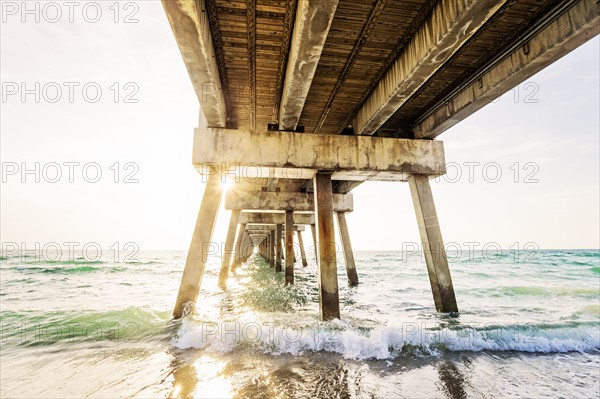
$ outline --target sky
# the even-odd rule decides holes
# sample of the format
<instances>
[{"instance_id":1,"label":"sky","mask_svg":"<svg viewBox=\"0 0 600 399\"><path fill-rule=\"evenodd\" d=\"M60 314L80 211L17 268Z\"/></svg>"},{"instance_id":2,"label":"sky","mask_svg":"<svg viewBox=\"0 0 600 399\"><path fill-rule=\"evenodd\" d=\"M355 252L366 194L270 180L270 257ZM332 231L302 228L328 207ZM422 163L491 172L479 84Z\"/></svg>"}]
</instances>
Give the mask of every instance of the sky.
<instances>
[{"instance_id":1,"label":"sky","mask_svg":"<svg viewBox=\"0 0 600 399\"><path fill-rule=\"evenodd\" d=\"M28 249L53 244L77 243L81 248L93 242L104 248L132 243L141 249L188 249L203 190L201 179L191 163L192 132L198 123L199 104L160 1L130 2L75 2L71 9L62 2L28 2L28 14L21 2L1 1L0 78L2 84L0 154L2 166L0 240L3 246L16 242ZM600 43L598 36L437 138L444 142L449 174L431 183L444 240L449 247L554 248L600 248L600 64ZM421 241L407 183L365 183L353 191L355 211L347 216L354 250L398 250ZM229 214L221 210L213 240L224 240Z\"/></svg>"}]
</instances>

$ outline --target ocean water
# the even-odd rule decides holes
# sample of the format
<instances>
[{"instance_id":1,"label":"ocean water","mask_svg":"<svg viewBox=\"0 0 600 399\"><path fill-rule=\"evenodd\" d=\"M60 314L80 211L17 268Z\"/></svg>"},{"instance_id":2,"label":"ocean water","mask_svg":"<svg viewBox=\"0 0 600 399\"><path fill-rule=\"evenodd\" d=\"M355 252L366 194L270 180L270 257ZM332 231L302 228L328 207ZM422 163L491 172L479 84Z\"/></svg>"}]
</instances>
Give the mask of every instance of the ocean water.
<instances>
[{"instance_id":1,"label":"ocean water","mask_svg":"<svg viewBox=\"0 0 600 399\"><path fill-rule=\"evenodd\" d=\"M297 261L295 286L283 286L283 275L276 273L256 254L229 281L225 291L216 287L220 258L209 258L195 315L174 322L170 318L185 260L185 252L139 252L132 263L107 259L91 262L84 259L50 261L13 255L0 258L2 344L0 351L0 398L109 398L124 397L157 398L195 397L278 398L374 398L558 397L597 398L600 394L600 250L543 250L517 254L509 250L493 255L477 252L468 256L448 253L460 314L452 316L435 313L424 260L420 255L397 252L356 252L360 286L347 287L343 260L338 259L342 321L318 322L317 267L312 259L304 269Z\"/></svg>"}]
</instances>

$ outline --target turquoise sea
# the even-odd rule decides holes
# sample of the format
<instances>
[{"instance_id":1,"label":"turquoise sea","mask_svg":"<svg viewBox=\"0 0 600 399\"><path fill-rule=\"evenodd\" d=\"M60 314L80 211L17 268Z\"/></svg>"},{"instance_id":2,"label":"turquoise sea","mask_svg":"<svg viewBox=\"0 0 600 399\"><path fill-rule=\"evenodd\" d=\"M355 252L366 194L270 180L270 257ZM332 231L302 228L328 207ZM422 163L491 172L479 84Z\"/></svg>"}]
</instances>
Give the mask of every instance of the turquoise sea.
<instances>
[{"instance_id":1,"label":"turquoise sea","mask_svg":"<svg viewBox=\"0 0 600 399\"><path fill-rule=\"evenodd\" d=\"M276 273L256 254L230 280L226 291L216 287L220 258L209 258L195 315L175 322L170 318L185 260L185 251L141 251L132 262L116 262L108 256L94 262L82 259L50 261L13 255L0 258L2 344L0 351L0 398L234 397L239 398L476 398L534 397L595 398L600 396L600 250L541 250L518 254L509 249L493 255L477 252L468 256L448 252L460 313L457 317L435 313L424 260L420 255L397 252L356 252L360 286L347 287L343 260L338 259L342 321L318 322L317 270L314 260L305 268L297 261L295 286L283 286L283 275Z\"/></svg>"}]
</instances>

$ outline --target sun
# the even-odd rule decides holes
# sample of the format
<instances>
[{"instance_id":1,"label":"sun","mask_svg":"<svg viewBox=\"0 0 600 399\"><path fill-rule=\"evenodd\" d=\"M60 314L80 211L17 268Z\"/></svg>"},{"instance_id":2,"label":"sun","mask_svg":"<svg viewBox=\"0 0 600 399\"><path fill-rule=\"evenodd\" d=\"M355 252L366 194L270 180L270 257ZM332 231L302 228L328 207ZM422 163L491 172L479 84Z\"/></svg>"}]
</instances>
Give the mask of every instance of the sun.
<instances>
[{"instance_id":1,"label":"sun","mask_svg":"<svg viewBox=\"0 0 600 399\"><path fill-rule=\"evenodd\" d=\"M233 186L233 181L226 179L226 180L221 182L221 187L222 185L223 190L227 191L228 190Z\"/></svg>"}]
</instances>

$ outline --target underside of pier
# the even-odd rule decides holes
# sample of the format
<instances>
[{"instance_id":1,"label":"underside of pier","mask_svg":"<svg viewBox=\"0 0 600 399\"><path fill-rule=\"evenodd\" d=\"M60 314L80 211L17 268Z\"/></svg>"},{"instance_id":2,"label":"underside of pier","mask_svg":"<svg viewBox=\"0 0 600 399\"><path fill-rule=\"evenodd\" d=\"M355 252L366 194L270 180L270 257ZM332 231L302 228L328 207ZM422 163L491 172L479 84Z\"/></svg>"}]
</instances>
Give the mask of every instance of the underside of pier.
<instances>
[{"instance_id":1,"label":"underside of pier","mask_svg":"<svg viewBox=\"0 0 600 399\"><path fill-rule=\"evenodd\" d=\"M228 275L249 257L247 247L255 247L276 271L285 272L285 284L294 284L294 230L298 238L303 266L307 263L300 226L310 226L319 272L320 317L324 320L340 317L337 274L337 256L343 252L349 284L356 285L359 281L345 215L355 209L351 190L367 181L409 182L436 309L444 313L458 311L429 180L445 173L444 147L437 136L593 37L600 32L600 6L597 1L583 0L256 0L163 0L163 4L200 104L200 122L194 134L193 163L207 183L173 315L181 318L186 303L195 303L199 290L225 180L234 183L225 196L226 209L231 211L219 282L225 289ZM334 216L339 225L341 252L334 236Z\"/></svg>"}]
</instances>

